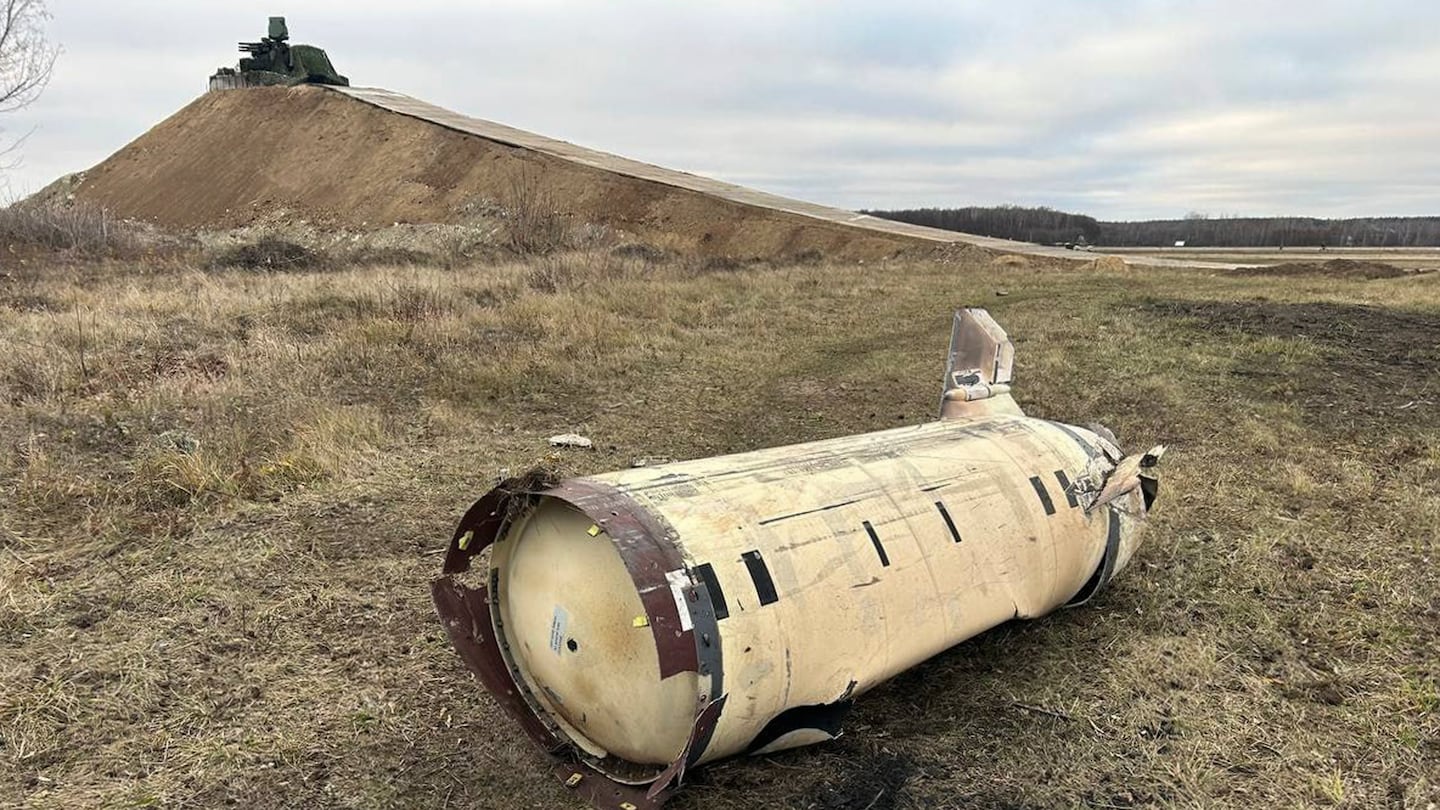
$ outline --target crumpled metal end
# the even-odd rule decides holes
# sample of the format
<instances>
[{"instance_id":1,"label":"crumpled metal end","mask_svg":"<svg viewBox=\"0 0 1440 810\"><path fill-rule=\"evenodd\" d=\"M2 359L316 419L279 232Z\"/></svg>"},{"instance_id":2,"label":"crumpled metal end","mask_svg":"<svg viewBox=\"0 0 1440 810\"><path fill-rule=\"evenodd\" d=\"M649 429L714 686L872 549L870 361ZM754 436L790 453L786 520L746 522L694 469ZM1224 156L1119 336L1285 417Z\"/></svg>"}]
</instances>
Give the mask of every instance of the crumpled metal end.
<instances>
[{"instance_id":1,"label":"crumpled metal end","mask_svg":"<svg viewBox=\"0 0 1440 810\"><path fill-rule=\"evenodd\" d=\"M1166 450L1165 445L1156 445L1143 454L1134 454L1123 457L1107 472L1102 473L1103 482L1096 495L1086 503L1086 512L1114 502L1136 489L1141 489L1144 500L1144 508L1148 513L1158 491L1158 477L1156 469ZM1093 482L1100 470L1090 469L1082 479Z\"/></svg>"}]
</instances>

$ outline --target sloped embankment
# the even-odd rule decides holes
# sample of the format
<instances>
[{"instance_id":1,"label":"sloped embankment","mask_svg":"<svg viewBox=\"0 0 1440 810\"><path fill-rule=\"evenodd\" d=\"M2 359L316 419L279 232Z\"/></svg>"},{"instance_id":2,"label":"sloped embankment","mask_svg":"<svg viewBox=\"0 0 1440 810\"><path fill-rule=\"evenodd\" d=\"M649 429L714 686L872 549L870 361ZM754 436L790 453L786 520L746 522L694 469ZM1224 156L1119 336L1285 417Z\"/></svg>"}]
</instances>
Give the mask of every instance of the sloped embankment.
<instances>
[{"instance_id":1,"label":"sloped embankment","mask_svg":"<svg viewBox=\"0 0 1440 810\"><path fill-rule=\"evenodd\" d=\"M210 93L195 100L93 168L69 192L76 200L102 206L121 216L179 228L231 228L285 213L323 226L379 227L401 222L457 222L478 208L552 209L574 220L607 225L667 249L710 255L768 257L812 252L856 258L881 257L924 242L743 204L694 191L624 175L450 129L431 122L391 112L323 88L305 86Z\"/></svg>"}]
</instances>

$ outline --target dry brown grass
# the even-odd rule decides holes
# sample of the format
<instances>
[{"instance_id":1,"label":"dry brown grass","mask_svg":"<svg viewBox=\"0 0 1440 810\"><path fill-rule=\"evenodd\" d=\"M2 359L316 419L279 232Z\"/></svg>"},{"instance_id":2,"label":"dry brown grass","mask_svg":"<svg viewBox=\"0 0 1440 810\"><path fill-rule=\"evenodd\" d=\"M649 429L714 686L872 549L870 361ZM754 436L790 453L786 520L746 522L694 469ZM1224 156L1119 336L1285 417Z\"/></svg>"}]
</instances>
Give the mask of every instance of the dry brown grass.
<instances>
[{"instance_id":1,"label":"dry brown grass","mask_svg":"<svg viewBox=\"0 0 1440 810\"><path fill-rule=\"evenodd\" d=\"M30 248L78 252L83 254L132 253L139 246L140 238L135 227L117 219L101 208L83 204L67 204L43 201L23 201L0 208L0 245L10 250Z\"/></svg>"},{"instance_id":2,"label":"dry brown grass","mask_svg":"<svg viewBox=\"0 0 1440 810\"><path fill-rule=\"evenodd\" d=\"M121 263L36 267L0 280L0 807L577 807L464 670L434 620L426 587L455 518L498 475L549 457L544 436L575 429L597 439L597 451L549 458L580 473L657 457L685 458L874 429L931 418L951 307L986 303L1018 341L1018 398L1032 415L1109 424L1131 444L1165 440L1173 447L1150 540L1136 563L1094 606L988 633L864 696L839 743L701 769L676 808L823 807L1290 806L1425 807L1440 786L1440 589L1434 574L1440 486L1440 279L1348 280L1243 278L1167 270L1113 272L964 262L719 267L602 251L442 267L368 267L274 274Z\"/></svg>"}]
</instances>

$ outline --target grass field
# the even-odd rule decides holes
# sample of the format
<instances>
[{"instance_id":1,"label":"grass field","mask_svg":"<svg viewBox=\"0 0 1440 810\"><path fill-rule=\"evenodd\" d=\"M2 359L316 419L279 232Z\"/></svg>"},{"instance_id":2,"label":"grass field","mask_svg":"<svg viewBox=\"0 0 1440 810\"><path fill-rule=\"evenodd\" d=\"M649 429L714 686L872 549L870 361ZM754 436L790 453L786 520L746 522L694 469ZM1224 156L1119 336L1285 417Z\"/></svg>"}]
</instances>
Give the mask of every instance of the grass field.
<instances>
[{"instance_id":1,"label":"grass field","mask_svg":"<svg viewBox=\"0 0 1440 810\"><path fill-rule=\"evenodd\" d=\"M999 264L975 249L944 260L739 266L625 257L604 250L442 267L345 267L287 273L203 270L193 255L105 262L34 257L0 277L0 807L579 808L462 666L433 615L427 589L456 518L501 475L545 460L582 474L626 466L639 459L688 458L884 428L933 418L952 308L986 305L1017 341L1017 398L1032 416L1108 424L1130 448L1168 443L1160 500L1139 558L1092 606L988 632L861 698L844 737L832 744L701 768L673 808L884 808L1428 806L1440 798L1440 591L1435 546L1440 510L1440 274L1381 280L1243 277L1172 269L1108 272L1039 263ZM544 437L573 429L596 439L596 451L550 451Z\"/></svg>"}]
</instances>

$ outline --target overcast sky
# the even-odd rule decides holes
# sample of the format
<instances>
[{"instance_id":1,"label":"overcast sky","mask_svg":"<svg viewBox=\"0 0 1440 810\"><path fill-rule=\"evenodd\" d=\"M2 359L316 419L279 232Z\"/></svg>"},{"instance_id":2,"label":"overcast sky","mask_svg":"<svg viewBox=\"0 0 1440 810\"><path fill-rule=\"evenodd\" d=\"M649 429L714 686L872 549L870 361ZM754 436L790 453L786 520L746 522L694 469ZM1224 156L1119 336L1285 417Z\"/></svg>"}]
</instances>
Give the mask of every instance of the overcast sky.
<instances>
[{"instance_id":1,"label":"overcast sky","mask_svg":"<svg viewBox=\"0 0 1440 810\"><path fill-rule=\"evenodd\" d=\"M293 41L320 45L353 84L385 87L469 114L643 160L809 200L851 208L1000 204L1044 205L1110 218L1179 217L1193 210L1218 215L1440 215L1440 1L1161 2L1148 0L1008 0L1004 2L815 2L628 0L615 2L383 0L307 0L262 4L192 0L52 0L51 38L64 48L50 87L35 106L0 120L6 139L29 133L18 168L6 173L11 195L34 191L59 175L91 166L203 92L209 72L238 58L233 43L262 36L268 14L287 14Z\"/></svg>"}]
</instances>

